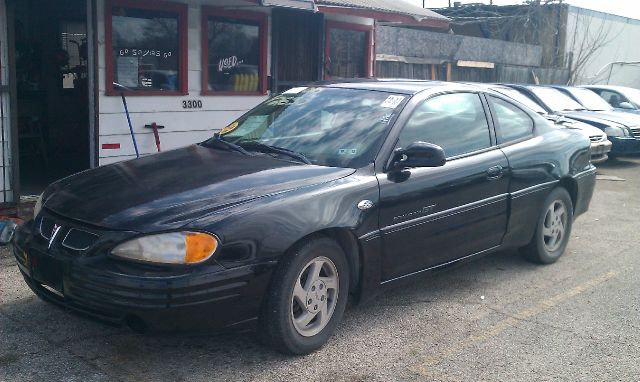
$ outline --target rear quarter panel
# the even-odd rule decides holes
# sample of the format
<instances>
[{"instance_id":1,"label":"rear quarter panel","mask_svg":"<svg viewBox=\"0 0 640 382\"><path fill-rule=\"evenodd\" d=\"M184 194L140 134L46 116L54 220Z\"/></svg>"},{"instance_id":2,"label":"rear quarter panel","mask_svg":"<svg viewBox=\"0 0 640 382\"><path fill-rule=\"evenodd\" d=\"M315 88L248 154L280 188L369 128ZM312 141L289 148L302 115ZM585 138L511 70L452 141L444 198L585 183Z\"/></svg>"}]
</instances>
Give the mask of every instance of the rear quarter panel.
<instances>
[{"instance_id":1,"label":"rear quarter panel","mask_svg":"<svg viewBox=\"0 0 640 382\"><path fill-rule=\"evenodd\" d=\"M556 127L551 123L545 120L536 120L535 136L531 139L503 147L505 153L509 161L511 179L510 186L511 201L510 206L510 215L506 235L503 241L504 246L524 246L531 240L545 200L553 188L565 183L574 185L565 187L578 189L577 184L574 178L591 169L590 158L590 140L579 131ZM578 202L586 197L590 200L590 194L577 198ZM570 195L575 190L568 189Z\"/></svg>"}]
</instances>

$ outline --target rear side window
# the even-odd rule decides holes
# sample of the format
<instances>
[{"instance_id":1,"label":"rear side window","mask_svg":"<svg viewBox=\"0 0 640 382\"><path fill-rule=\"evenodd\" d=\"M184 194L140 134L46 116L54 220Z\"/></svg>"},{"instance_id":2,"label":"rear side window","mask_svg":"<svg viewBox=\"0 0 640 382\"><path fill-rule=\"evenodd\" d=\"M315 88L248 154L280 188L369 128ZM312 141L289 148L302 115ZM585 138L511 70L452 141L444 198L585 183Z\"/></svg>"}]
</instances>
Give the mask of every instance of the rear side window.
<instances>
[{"instance_id":1,"label":"rear side window","mask_svg":"<svg viewBox=\"0 0 640 382\"><path fill-rule=\"evenodd\" d=\"M614 92L606 90L600 90L590 89L597 93L611 105L616 108L620 108L620 103L624 102L628 102L628 100L622 95L616 92Z\"/></svg>"},{"instance_id":2,"label":"rear side window","mask_svg":"<svg viewBox=\"0 0 640 382\"><path fill-rule=\"evenodd\" d=\"M434 97L426 101L415 110L400 134L398 147L406 147L414 142L421 141L435 144L443 148L447 157L452 157L491 147L490 130L482 104L478 95L473 93L454 93Z\"/></svg>"},{"instance_id":3,"label":"rear side window","mask_svg":"<svg viewBox=\"0 0 640 382\"><path fill-rule=\"evenodd\" d=\"M518 107L508 102L501 99L489 96L488 98L493 110L495 119L499 129L500 142L508 142L528 137L532 134L534 125L532 118L528 114Z\"/></svg>"}]
</instances>

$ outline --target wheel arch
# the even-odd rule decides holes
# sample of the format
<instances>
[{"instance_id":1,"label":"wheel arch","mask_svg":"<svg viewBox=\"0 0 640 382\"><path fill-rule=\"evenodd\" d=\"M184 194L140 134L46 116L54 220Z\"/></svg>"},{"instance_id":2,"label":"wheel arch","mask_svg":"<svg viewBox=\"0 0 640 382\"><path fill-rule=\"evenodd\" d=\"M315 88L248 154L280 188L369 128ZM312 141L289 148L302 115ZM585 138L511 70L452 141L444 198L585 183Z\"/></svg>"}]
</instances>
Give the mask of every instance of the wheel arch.
<instances>
[{"instance_id":1,"label":"wheel arch","mask_svg":"<svg viewBox=\"0 0 640 382\"><path fill-rule=\"evenodd\" d=\"M348 228L335 227L333 228L327 228L310 233L298 239L285 251L283 256L279 259L279 263L285 258L292 255L296 247L301 243L320 237L325 237L334 240L342 249L345 254L349 266L350 280L350 293L354 294L358 292L361 278L361 266L362 262L361 249L358 241L356 237Z\"/></svg>"},{"instance_id":2,"label":"wheel arch","mask_svg":"<svg viewBox=\"0 0 640 382\"><path fill-rule=\"evenodd\" d=\"M578 187L577 183L575 179L571 177L563 177L558 183L557 187L561 187L565 189L569 194L571 199L573 210L576 207L578 200L577 201L578 195Z\"/></svg>"}]
</instances>

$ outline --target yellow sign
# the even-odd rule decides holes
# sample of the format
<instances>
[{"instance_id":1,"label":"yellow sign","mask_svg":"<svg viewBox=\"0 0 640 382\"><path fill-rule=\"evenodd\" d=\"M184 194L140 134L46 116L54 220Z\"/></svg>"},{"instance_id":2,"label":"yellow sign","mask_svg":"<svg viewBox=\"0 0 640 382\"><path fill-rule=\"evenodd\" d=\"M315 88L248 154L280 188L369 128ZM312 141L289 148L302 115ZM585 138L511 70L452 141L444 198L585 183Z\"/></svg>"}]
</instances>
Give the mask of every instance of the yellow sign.
<instances>
[{"instance_id":1,"label":"yellow sign","mask_svg":"<svg viewBox=\"0 0 640 382\"><path fill-rule=\"evenodd\" d=\"M224 135L230 133L236 129L239 125L240 124L236 121L227 126L220 131L220 135Z\"/></svg>"}]
</instances>

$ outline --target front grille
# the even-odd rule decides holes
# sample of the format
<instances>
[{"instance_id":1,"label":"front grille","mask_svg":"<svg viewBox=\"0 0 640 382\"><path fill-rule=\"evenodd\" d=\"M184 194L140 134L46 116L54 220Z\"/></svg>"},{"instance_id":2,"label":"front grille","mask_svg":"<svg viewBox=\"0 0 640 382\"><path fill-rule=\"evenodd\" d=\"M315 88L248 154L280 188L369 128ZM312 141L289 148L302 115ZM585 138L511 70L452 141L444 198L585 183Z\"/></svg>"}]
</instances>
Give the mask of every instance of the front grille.
<instances>
[{"instance_id":1,"label":"front grille","mask_svg":"<svg viewBox=\"0 0 640 382\"><path fill-rule=\"evenodd\" d=\"M604 140L604 137L601 135L591 135L590 138L591 142L599 142Z\"/></svg>"},{"instance_id":2,"label":"front grille","mask_svg":"<svg viewBox=\"0 0 640 382\"><path fill-rule=\"evenodd\" d=\"M80 251L84 251L88 249L97 241L99 237L95 234L84 231L78 229L72 228L67 233L62 242L63 246L73 250Z\"/></svg>"},{"instance_id":3,"label":"front grille","mask_svg":"<svg viewBox=\"0 0 640 382\"><path fill-rule=\"evenodd\" d=\"M58 222L48 217L43 216L40 218L39 233L45 240L49 241L56 227L61 227L58 235L55 240L57 243L61 237L64 237L61 242L62 246L75 251L84 251L90 248L99 238L99 236L93 233L77 228L70 228L62 222Z\"/></svg>"},{"instance_id":4,"label":"front grille","mask_svg":"<svg viewBox=\"0 0 640 382\"><path fill-rule=\"evenodd\" d=\"M48 241L51 237L55 224L56 223L52 220L41 216L39 228L40 234L40 235Z\"/></svg>"},{"instance_id":5,"label":"front grille","mask_svg":"<svg viewBox=\"0 0 640 382\"><path fill-rule=\"evenodd\" d=\"M632 136L636 138L640 138L640 126L638 127L634 127L630 128Z\"/></svg>"}]
</instances>

